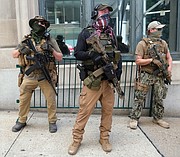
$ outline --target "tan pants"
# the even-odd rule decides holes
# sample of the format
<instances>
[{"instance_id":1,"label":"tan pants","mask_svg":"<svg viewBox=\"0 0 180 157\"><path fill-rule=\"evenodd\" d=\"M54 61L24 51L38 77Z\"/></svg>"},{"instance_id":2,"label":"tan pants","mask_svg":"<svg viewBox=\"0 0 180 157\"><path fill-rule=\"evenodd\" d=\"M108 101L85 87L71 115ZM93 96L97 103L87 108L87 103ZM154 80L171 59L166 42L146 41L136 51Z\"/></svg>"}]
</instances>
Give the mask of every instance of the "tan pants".
<instances>
[{"instance_id":1,"label":"tan pants","mask_svg":"<svg viewBox=\"0 0 180 157\"><path fill-rule=\"evenodd\" d=\"M19 117L18 121L22 123L25 123L27 119L30 107L30 103L33 91L39 86L41 89L47 101L48 119L49 122L52 123L56 122L57 118L56 113L56 106L55 93L53 89L50 84L49 84L47 80L43 80L38 82L37 80L31 80L25 77L20 87L20 96L19 113Z\"/></svg>"},{"instance_id":2,"label":"tan pants","mask_svg":"<svg viewBox=\"0 0 180 157\"><path fill-rule=\"evenodd\" d=\"M98 91L92 90L84 86L80 95L79 102L80 100L80 106L78 114L76 120L73 130L73 140L77 142L81 142L82 140L85 126L89 118L95 107L97 101L99 100L101 103L102 108L101 111L101 123L99 128L100 130L100 138L104 139L108 139L109 137L109 133L111 129L112 121L112 115L114 103L114 90L107 81L102 81L100 89Z\"/></svg>"}]
</instances>

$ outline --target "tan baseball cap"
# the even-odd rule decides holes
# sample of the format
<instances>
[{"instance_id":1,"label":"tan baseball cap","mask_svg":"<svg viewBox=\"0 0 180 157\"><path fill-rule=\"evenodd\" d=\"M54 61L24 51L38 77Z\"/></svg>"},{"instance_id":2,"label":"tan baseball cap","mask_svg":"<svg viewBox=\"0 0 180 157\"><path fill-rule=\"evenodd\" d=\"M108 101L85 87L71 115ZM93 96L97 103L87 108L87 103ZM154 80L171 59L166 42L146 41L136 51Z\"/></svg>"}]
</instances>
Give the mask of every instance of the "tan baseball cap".
<instances>
[{"instance_id":1,"label":"tan baseball cap","mask_svg":"<svg viewBox=\"0 0 180 157\"><path fill-rule=\"evenodd\" d=\"M157 21L153 21L150 23L149 24L147 29L149 30L155 28L162 28L166 25L165 24L161 24L161 23Z\"/></svg>"},{"instance_id":2,"label":"tan baseball cap","mask_svg":"<svg viewBox=\"0 0 180 157\"><path fill-rule=\"evenodd\" d=\"M106 4L101 4L97 6L97 10L101 10L100 11L106 8L110 9L109 10L109 11L113 11L113 8L110 6Z\"/></svg>"}]
</instances>

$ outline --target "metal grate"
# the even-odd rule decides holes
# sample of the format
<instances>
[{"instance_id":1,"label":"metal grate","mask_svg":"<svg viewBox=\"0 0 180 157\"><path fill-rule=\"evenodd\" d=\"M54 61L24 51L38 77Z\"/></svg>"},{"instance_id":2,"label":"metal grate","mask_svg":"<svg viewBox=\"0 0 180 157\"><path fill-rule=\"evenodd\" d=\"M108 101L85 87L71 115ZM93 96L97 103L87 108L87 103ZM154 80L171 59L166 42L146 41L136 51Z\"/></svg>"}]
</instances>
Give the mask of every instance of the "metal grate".
<instances>
[{"instance_id":1,"label":"metal grate","mask_svg":"<svg viewBox=\"0 0 180 157\"><path fill-rule=\"evenodd\" d=\"M79 95L81 91L82 87L82 83L79 78L79 71L76 67L79 61L78 61L73 57L64 57L62 62L57 63L59 79L58 85L56 88L58 95L56 98L57 108L78 108L79 106ZM116 93L115 96L115 102L114 109L131 109L134 99L134 79L136 76L136 66L134 62L134 60L123 60L123 70L121 78L121 87L125 93L125 99L123 100L119 99L118 95ZM31 102L31 108L46 108L47 106L44 96L39 88L37 88L34 92ZM151 109L151 91L148 96L144 105L145 110L146 109ZM96 108L100 108L101 106L99 102L96 104Z\"/></svg>"}]
</instances>

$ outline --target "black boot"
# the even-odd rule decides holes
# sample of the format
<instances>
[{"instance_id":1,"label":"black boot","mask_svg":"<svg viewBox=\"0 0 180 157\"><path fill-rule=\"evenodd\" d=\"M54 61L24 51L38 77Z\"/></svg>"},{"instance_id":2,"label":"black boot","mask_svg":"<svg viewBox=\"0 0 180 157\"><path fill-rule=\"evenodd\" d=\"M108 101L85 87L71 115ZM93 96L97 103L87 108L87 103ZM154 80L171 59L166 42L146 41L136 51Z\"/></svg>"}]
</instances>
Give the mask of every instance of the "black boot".
<instances>
[{"instance_id":1,"label":"black boot","mask_svg":"<svg viewBox=\"0 0 180 157\"><path fill-rule=\"evenodd\" d=\"M58 132L57 131L57 127L56 123L49 123L49 132L52 133Z\"/></svg>"},{"instance_id":2,"label":"black boot","mask_svg":"<svg viewBox=\"0 0 180 157\"><path fill-rule=\"evenodd\" d=\"M18 132L19 131L26 126L26 123L15 122L17 123L12 127L12 131L14 132Z\"/></svg>"}]
</instances>

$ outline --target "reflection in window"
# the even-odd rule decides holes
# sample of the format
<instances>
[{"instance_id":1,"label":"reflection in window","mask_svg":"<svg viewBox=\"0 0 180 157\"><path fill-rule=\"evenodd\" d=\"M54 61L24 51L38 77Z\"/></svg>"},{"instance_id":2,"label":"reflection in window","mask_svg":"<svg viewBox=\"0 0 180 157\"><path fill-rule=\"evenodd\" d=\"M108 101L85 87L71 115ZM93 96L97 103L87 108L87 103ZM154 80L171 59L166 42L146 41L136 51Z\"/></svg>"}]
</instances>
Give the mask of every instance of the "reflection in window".
<instances>
[{"instance_id":1,"label":"reflection in window","mask_svg":"<svg viewBox=\"0 0 180 157\"><path fill-rule=\"evenodd\" d=\"M66 24L70 23L72 24L76 24L80 23L80 0L56 0L58 1L47 0L46 4L47 8L47 17L51 24Z\"/></svg>"},{"instance_id":2,"label":"reflection in window","mask_svg":"<svg viewBox=\"0 0 180 157\"><path fill-rule=\"evenodd\" d=\"M52 36L56 39L57 35L63 35L64 37L64 41L73 48L76 44L78 35L80 31L80 0L46 0L46 15L49 22L50 20L51 26L50 25L51 33L50 31L51 35Z\"/></svg>"}]
</instances>

